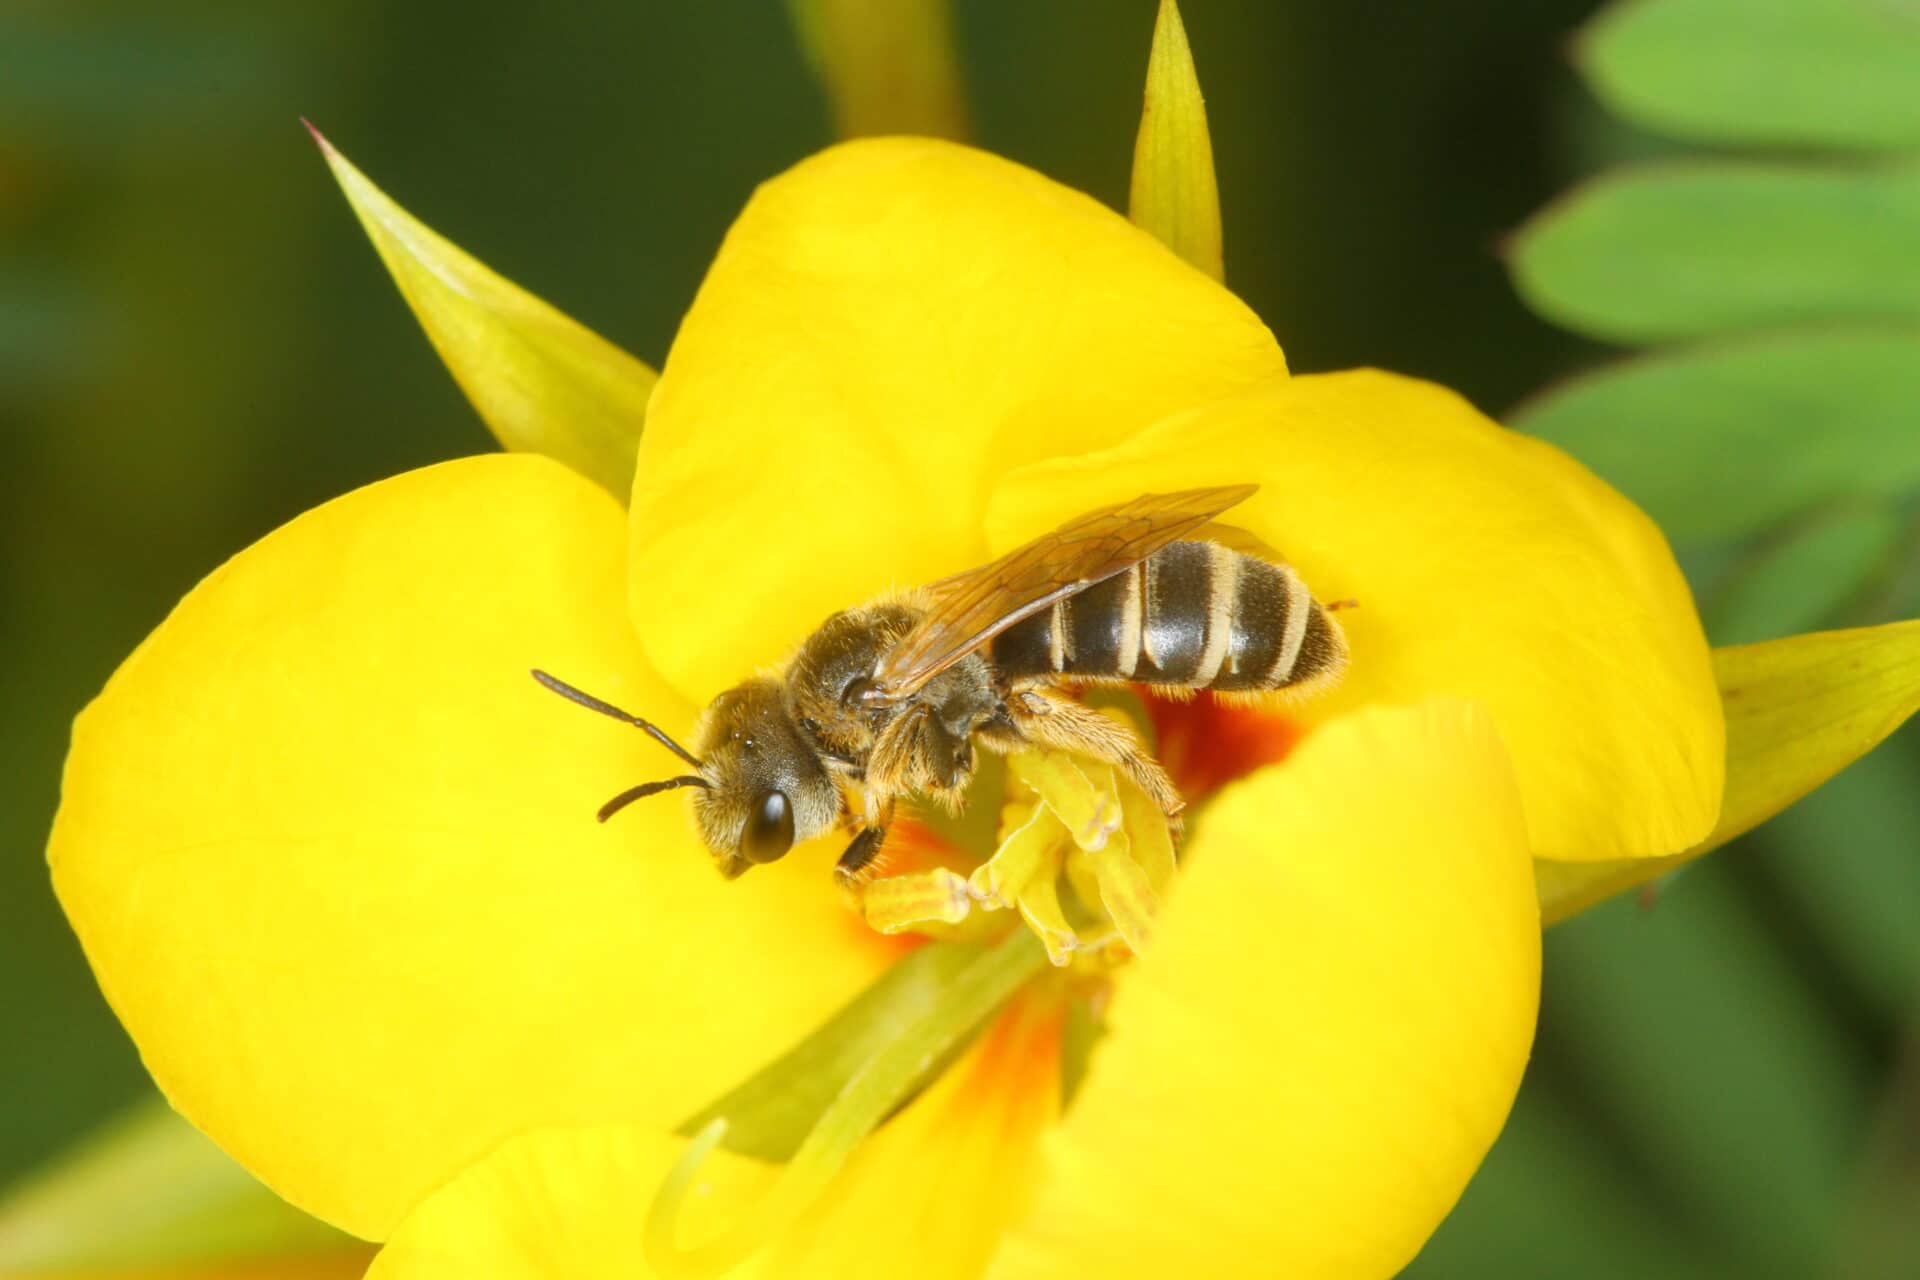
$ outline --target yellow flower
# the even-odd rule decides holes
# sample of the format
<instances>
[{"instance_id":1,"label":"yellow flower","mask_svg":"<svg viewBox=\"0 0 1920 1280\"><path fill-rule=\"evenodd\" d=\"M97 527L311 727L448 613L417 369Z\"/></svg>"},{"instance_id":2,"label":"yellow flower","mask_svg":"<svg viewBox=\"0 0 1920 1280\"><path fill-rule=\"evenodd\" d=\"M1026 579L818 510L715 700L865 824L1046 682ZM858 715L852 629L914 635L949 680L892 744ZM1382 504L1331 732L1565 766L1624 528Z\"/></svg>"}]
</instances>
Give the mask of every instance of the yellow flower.
<instances>
[{"instance_id":1,"label":"yellow flower","mask_svg":"<svg viewBox=\"0 0 1920 1280\"><path fill-rule=\"evenodd\" d=\"M1290 378L1272 336L1232 294L1096 203L1004 160L949 144L894 139L842 145L764 185L726 238L648 404L629 513L600 487L539 456L486 456L430 467L350 493L275 532L209 577L125 664L78 723L51 851L56 886L108 997L174 1104L296 1205L386 1246L376 1274L644 1274L638 1219L683 1148L675 1126L819 1025L903 954L838 901L822 843L731 884L720 880L679 805L656 800L597 826L593 806L669 761L647 738L559 703L525 676L544 666L683 735L707 698L781 655L829 613L884 589L971 566L1082 511L1149 491L1251 481L1262 486L1233 521L1284 553L1323 598L1348 598L1352 671L1338 692L1300 710L1304 743L1226 789L1197 821L1150 950L1112 975L1108 1030L1063 1115L1058 979L1032 984L962 1059L866 1143L820 1205L749 1264L767 1274L1384 1274L1405 1263L1452 1204L1505 1119L1533 1035L1540 934L1530 858L1639 859L1695 845L1720 812L1723 719L1698 621L1660 535L1631 506L1557 451L1501 430L1445 389L1375 371ZM770 1184L770 1166L720 1152L681 1236L698 1242Z\"/></svg>"}]
</instances>

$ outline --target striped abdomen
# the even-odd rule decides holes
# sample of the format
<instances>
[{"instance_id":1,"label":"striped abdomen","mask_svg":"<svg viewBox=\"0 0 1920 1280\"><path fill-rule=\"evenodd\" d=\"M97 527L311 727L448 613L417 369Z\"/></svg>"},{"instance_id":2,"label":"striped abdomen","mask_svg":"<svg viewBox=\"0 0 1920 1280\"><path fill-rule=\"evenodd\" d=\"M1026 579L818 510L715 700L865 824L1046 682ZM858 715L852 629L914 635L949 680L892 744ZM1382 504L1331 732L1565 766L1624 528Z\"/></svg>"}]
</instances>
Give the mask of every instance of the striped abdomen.
<instances>
[{"instance_id":1,"label":"striped abdomen","mask_svg":"<svg viewBox=\"0 0 1920 1280\"><path fill-rule=\"evenodd\" d=\"M992 661L1008 679L1049 676L1252 693L1302 686L1333 678L1345 663L1346 645L1337 625L1290 569L1210 542L1186 541L1170 544L1135 566L1009 628L992 642Z\"/></svg>"}]
</instances>

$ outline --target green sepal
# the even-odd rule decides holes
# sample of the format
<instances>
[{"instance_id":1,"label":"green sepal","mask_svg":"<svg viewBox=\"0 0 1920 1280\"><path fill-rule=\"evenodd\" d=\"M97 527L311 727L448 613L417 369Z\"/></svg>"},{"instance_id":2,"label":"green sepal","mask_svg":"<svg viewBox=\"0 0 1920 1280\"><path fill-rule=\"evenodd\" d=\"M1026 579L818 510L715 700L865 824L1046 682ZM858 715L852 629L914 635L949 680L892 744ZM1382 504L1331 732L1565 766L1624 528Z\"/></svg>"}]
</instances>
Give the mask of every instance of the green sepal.
<instances>
[{"instance_id":1,"label":"green sepal","mask_svg":"<svg viewBox=\"0 0 1920 1280\"><path fill-rule=\"evenodd\" d=\"M470 403L504 448L552 457L606 488L624 505L631 495L638 444L657 374L654 370L554 307L502 277L408 214L315 131L314 135L338 183L406 302Z\"/></svg>"},{"instance_id":2,"label":"green sepal","mask_svg":"<svg viewBox=\"0 0 1920 1280\"><path fill-rule=\"evenodd\" d=\"M1610 897L1649 882L1721 846L1772 818L1856 761L1920 711L1920 619L1872 627L1805 634L1768 642L1715 649L1712 663L1727 717L1726 795L1715 831L1693 848L1662 857L1572 862L1537 859L1534 866L1543 922L1553 926Z\"/></svg>"},{"instance_id":3,"label":"green sepal","mask_svg":"<svg viewBox=\"0 0 1920 1280\"><path fill-rule=\"evenodd\" d=\"M1161 0L1149 57L1142 116L1136 139L1130 189L1129 218L1188 262L1218 281L1224 278L1222 223L1211 141L1197 71L1176 0Z\"/></svg>"},{"instance_id":4,"label":"green sepal","mask_svg":"<svg viewBox=\"0 0 1920 1280\"><path fill-rule=\"evenodd\" d=\"M787 5L802 49L826 92L837 137L916 135L964 141L969 133L964 85L947 0L788 0Z\"/></svg>"},{"instance_id":5,"label":"green sepal","mask_svg":"<svg viewBox=\"0 0 1920 1280\"><path fill-rule=\"evenodd\" d=\"M905 955L860 995L795 1046L681 1124L675 1132L693 1138L717 1118L728 1121L722 1145L737 1153L773 1162L787 1162L847 1086L868 1064L908 1039L916 1040L920 1066L900 1102L915 1095L958 1055L1020 984L1046 965L1037 945L1018 946L1025 932L992 948L961 942L931 942Z\"/></svg>"}]
</instances>

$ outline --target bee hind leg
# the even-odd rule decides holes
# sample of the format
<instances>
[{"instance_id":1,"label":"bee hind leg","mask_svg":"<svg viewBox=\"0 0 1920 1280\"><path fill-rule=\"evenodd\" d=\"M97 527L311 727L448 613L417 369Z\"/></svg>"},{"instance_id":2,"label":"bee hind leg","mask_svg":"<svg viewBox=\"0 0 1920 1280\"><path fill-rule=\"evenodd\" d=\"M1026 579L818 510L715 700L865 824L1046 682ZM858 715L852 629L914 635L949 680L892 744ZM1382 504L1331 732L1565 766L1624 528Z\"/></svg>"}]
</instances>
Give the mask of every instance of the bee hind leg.
<instances>
[{"instance_id":1,"label":"bee hind leg","mask_svg":"<svg viewBox=\"0 0 1920 1280\"><path fill-rule=\"evenodd\" d=\"M1015 692L1006 702L1007 711L1021 738L1028 744L1081 754L1116 766L1172 820L1176 821L1186 804L1169 775L1129 728L1078 701L1037 688ZM1005 749L989 739L991 745Z\"/></svg>"}]
</instances>

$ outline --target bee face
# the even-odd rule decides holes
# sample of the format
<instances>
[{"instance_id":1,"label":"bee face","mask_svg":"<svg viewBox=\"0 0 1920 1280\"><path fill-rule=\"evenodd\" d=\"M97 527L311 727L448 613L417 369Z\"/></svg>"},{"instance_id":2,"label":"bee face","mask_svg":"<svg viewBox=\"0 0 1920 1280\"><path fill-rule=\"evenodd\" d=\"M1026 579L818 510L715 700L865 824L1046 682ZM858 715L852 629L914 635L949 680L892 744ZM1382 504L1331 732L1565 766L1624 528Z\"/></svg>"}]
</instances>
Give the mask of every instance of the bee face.
<instances>
[{"instance_id":1,"label":"bee face","mask_svg":"<svg viewBox=\"0 0 1920 1280\"><path fill-rule=\"evenodd\" d=\"M732 879L754 865L776 861L796 843L832 828L840 808L839 794L814 747L795 723L780 681L759 677L727 691L711 702L694 737L708 786L694 793L694 809L701 835L723 874Z\"/></svg>"}]
</instances>

